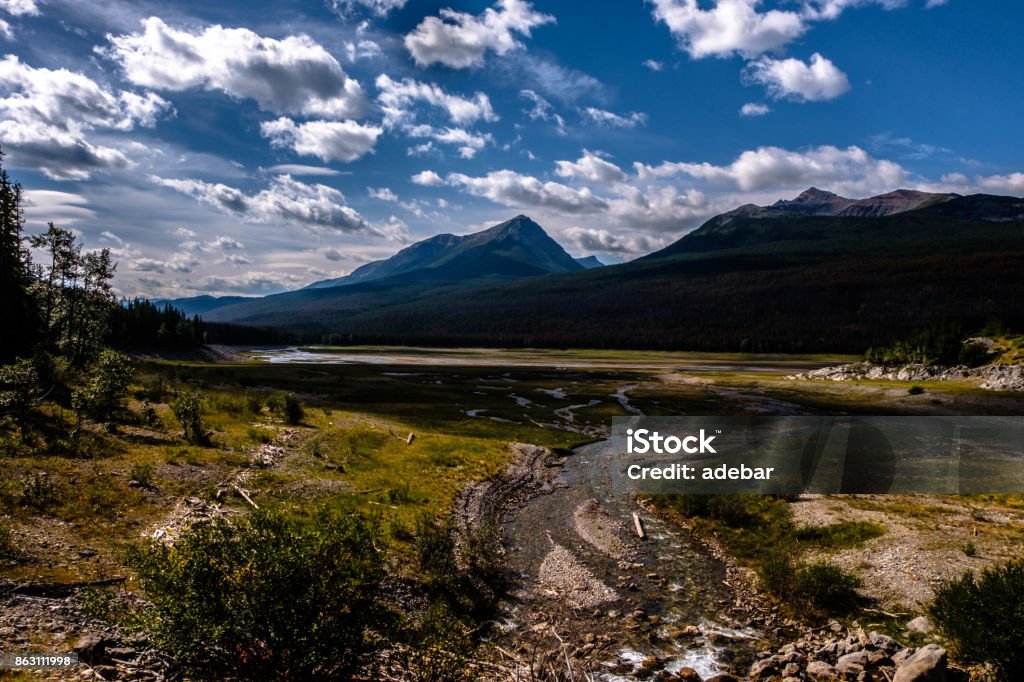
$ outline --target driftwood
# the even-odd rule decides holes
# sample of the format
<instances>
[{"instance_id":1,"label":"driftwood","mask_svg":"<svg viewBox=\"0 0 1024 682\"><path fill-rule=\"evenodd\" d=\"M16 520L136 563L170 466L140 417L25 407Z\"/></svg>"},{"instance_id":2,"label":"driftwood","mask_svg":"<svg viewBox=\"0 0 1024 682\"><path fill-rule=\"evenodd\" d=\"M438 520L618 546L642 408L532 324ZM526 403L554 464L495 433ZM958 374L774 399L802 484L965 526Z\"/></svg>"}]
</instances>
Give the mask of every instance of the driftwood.
<instances>
[{"instance_id":1,"label":"driftwood","mask_svg":"<svg viewBox=\"0 0 1024 682\"><path fill-rule=\"evenodd\" d=\"M646 535L640 516L634 511L633 516L636 531L639 538L644 539Z\"/></svg>"},{"instance_id":2,"label":"driftwood","mask_svg":"<svg viewBox=\"0 0 1024 682\"><path fill-rule=\"evenodd\" d=\"M239 485L234 485L233 487L235 491L249 503L255 510L259 510L259 507L243 489Z\"/></svg>"}]
</instances>

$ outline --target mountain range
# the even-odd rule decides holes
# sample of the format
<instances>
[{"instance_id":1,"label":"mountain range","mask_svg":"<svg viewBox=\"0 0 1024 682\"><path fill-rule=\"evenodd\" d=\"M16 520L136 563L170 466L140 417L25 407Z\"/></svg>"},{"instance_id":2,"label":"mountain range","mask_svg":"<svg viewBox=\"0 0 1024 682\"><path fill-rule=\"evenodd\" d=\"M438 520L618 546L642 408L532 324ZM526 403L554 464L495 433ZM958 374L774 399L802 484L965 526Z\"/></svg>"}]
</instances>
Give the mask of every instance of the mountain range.
<instances>
[{"instance_id":1,"label":"mountain range","mask_svg":"<svg viewBox=\"0 0 1024 682\"><path fill-rule=\"evenodd\" d=\"M742 350L858 352L939 321L952 320L968 325L996 318L1012 326L1024 320L1024 199L988 195L931 194L904 189L858 201L813 188L790 200L763 207L748 205L715 217L666 248L626 264L600 267L591 259L575 260L533 220L523 214L482 232L465 236L439 235L407 247L388 259L367 264L345 277L318 282L302 290L255 299L201 297L171 302L189 312L198 304L205 319L259 326L286 327L310 341L391 343L568 346Z\"/></svg>"}]
</instances>

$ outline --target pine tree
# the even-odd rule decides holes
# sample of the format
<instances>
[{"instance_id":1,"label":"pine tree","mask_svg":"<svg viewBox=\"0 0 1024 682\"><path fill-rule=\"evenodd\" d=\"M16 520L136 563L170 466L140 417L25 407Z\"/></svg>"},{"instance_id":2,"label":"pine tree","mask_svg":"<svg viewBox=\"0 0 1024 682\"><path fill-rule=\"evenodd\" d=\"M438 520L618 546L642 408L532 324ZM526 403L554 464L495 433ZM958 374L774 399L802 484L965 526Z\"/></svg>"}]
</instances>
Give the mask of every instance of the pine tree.
<instances>
[{"instance_id":1,"label":"pine tree","mask_svg":"<svg viewBox=\"0 0 1024 682\"><path fill-rule=\"evenodd\" d=\"M0 363L8 362L28 351L35 337L36 325L34 313L28 292L30 269L29 255L22 235L24 220L22 206L22 193L20 184L11 182L4 168L0 164L0 322L5 330L0 335ZM0 150L0 162L4 156Z\"/></svg>"}]
</instances>

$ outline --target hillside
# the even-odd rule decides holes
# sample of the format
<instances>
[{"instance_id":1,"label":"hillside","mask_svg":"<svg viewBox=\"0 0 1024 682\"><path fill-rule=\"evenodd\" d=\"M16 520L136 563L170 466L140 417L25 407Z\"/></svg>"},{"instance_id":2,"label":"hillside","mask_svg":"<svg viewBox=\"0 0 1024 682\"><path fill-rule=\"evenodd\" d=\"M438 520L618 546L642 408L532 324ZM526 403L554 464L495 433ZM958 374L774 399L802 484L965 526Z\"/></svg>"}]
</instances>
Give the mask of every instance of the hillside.
<instances>
[{"instance_id":1,"label":"hillside","mask_svg":"<svg viewBox=\"0 0 1024 682\"><path fill-rule=\"evenodd\" d=\"M570 346L675 349L862 352L866 347L886 343L939 320L955 320L969 327L996 318L1013 328L1024 324L1024 282L1019 275L1024 258L1024 200L976 194L969 197L914 197L921 207L879 216L795 215L791 211L717 217L664 250L624 265L503 282L435 278L430 268L341 288L294 292L217 310L210 318L257 325L286 326L318 341L521 346Z\"/></svg>"}]
</instances>

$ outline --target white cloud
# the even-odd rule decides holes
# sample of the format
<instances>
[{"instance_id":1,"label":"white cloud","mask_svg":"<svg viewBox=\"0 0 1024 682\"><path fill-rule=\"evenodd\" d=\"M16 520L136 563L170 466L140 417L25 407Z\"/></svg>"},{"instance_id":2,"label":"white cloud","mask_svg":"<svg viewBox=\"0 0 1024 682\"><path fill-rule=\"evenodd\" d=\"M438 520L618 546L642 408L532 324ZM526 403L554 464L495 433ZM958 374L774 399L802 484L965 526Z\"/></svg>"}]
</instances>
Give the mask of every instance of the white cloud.
<instances>
[{"instance_id":1,"label":"white cloud","mask_svg":"<svg viewBox=\"0 0 1024 682\"><path fill-rule=\"evenodd\" d=\"M158 117L172 111L169 103L153 93L116 92L82 74L64 69L35 68L21 62L16 56L7 55L0 63L0 135L6 151L11 153L10 163L15 166L39 169L53 179L84 180L96 170L126 168L132 163L122 150L92 143L86 137L87 131L98 129L128 131L138 126L153 127Z\"/></svg>"},{"instance_id":2,"label":"white cloud","mask_svg":"<svg viewBox=\"0 0 1024 682\"><path fill-rule=\"evenodd\" d=\"M978 178L977 185L987 192L1006 194L1020 197L1024 197L1024 173L1017 172L1006 175L995 175L987 177Z\"/></svg>"},{"instance_id":3,"label":"white cloud","mask_svg":"<svg viewBox=\"0 0 1024 682\"><path fill-rule=\"evenodd\" d=\"M764 57L749 64L744 73L745 79L750 82L763 85L772 97L778 99L786 98L805 102L833 100L851 89L847 76L828 59L816 53L812 56L809 64L795 58L779 59Z\"/></svg>"},{"instance_id":4,"label":"white cloud","mask_svg":"<svg viewBox=\"0 0 1024 682\"><path fill-rule=\"evenodd\" d=\"M355 62L362 59L371 59L383 56L383 52L379 44L373 40L365 39L361 39L357 41L349 41L345 42L345 53L349 62Z\"/></svg>"},{"instance_id":5,"label":"white cloud","mask_svg":"<svg viewBox=\"0 0 1024 682\"><path fill-rule=\"evenodd\" d=\"M622 169L598 155L588 150L584 150L581 158L574 162L570 161L556 161L556 174L562 177L583 180L591 182L608 183L623 182L626 178L626 174Z\"/></svg>"},{"instance_id":6,"label":"white cloud","mask_svg":"<svg viewBox=\"0 0 1024 682\"><path fill-rule=\"evenodd\" d=\"M332 6L337 10L343 12L350 12L356 8L361 7L365 8L378 16L385 16L390 12L394 10L403 8L408 0L331 0Z\"/></svg>"},{"instance_id":7,"label":"white cloud","mask_svg":"<svg viewBox=\"0 0 1024 682\"><path fill-rule=\"evenodd\" d=\"M931 9L942 6L948 4L949 0L928 0L926 4L926 9Z\"/></svg>"},{"instance_id":8,"label":"white cloud","mask_svg":"<svg viewBox=\"0 0 1024 682\"><path fill-rule=\"evenodd\" d=\"M493 141L493 137L489 133L485 134L474 133L461 128L448 127L443 129L424 124L407 127L407 133L413 137L428 137L440 143L457 146L459 155L463 158L473 158L476 153Z\"/></svg>"},{"instance_id":9,"label":"white cloud","mask_svg":"<svg viewBox=\"0 0 1024 682\"><path fill-rule=\"evenodd\" d=\"M737 53L747 58L752 58L785 45L803 34L808 28L798 12L777 10L757 11L762 0L717 0L711 9L701 9L697 0L653 0L655 20L664 22L681 46L692 58L727 57Z\"/></svg>"},{"instance_id":10,"label":"white cloud","mask_svg":"<svg viewBox=\"0 0 1024 682\"><path fill-rule=\"evenodd\" d=\"M633 128L647 123L647 115L640 112L632 112L624 116L594 107L588 107L583 110L584 115L589 119L599 124L610 127L623 128Z\"/></svg>"},{"instance_id":11,"label":"white cloud","mask_svg":"<svg viewBox=\"0 0 1024 682\"><path fill-rule=\"evenodd\" d=\"M236 276L220 276L214 275L203 277L198 283L195 290L218 294L238 294L261 295L279 292L296 286L302 283L303 279L293 274L257 271L252 271Z\"/></svg>"},{"instance_id":12,"label":"white cloud","mask_svg":"<svg viewBox=\"0 0 1024 682\"><path fill-rule=\"evenodd\" d=\"M594 213L607 209L607 202L593 194L589 188L575 189L563 184L552 182L544 182L531 176L523 175L511 170L497 170L480 177L473 177L458 173L449 174L446 179L447 184L463 188L471 194L487 198L501 205L520 208L542 208L549 209L565 214L583 214Z\"/></svg>"},{"instance_id":13,"label":"white cloud","mask_svg":"<svg viewBox=\"0 0 1024 682\"><path fill-rule=\"evenodd\" d=\"M529 37L534 27L555 22L555 17L534 11L532 4L526 0L498 0L494 7L488 8L479 16L453 10L449 8L440 10L439 17L427 17L411 32L405 36L404 44L418 65L423 66L440 63L453 68L464 68L482 65L485 54L489 50L501 55L521 46L516 33Z\"/></svg>"},{"instance_id":14,"label":"white cloud","mask_svg":"<svg viewBox=\"0 0 1024 682\"><path fill-rule=\"evenodd\" d=\"M275 120L262 123L260 129L263 136L269 138L272 146L290 149L300 155L315 156L326 162L334 161L350 162L360 158L373 150L379 135L383 132L382 128L360 124L354 121L311 121L298 124L286 116Z\"/></svg>"},{"instance_id":15,"label":"white cloud","mask_svg":"<svg viewBox=\"0 0 1024 682\"><path fill-rule=\"evenodd\" d=\"M614 232L601 228L589 228L574 226L561 230L561 234L570 244L576 246L576 250L589 253L594 252L629 254L643 254L648 253L661 246L660 243L641 233L632 233L626 234L618 230Z\"/></svg>"},{"instance_id":16,"label":"white cloud","mask_svg":"<svg viewBox=\"0 0 1024 682\"><path fill-rule=\"evenodd\" d=\"M740 115L744 117L758 117L763 116L771 112L771 108L763 103L745 103L740 110Z\"/></svg>"},{"instance_id":17,"label":"white cloud","mask_svg":"<svg viewBox=\"0 0 1024 682\"><path fill-rule=\"evenodd\" d=\"M550 121L554 123L557 131L561 134L566 134L565 122L562 116L554 112L554 109L550 102L532 90L528 89L520 90L520 97L530 100L534 105L527 113L531 120L537 120Z\"/></svg>"},{"instance_id":18,"label":"white cloud","mask_svg":"<svg viewBox=\"0 0 1024 682\"><path fill-rule=\"evenodd\" d=\"M90 201L86 197L79 194L52 190L36 190L31 189L23 191L25 219L28 226L43 227L49 221L66 226L84 220L90 220L96 218L96 212L90 208Z\"/></svg>"},{"instance_id":19,"label":"white cloud","mask_svg":"<svg viewBox=\"0 0 1024 682\"><path fill-rule=\"evenodd\" d=\"M888 10L900 8L907 6L907 0L806 0L801 14L808 20L833 20L839 17L845 10L870 5L879 5ZM929 3L937 1L941 3L949 0L929 0Z\"/></svg>"},{"instance_id":20,"label":"white cloud","mask_svg":"<svg viewBox=\"0 0 1024 682\"><path fill-rule=\"evenodd\" d=\"M423 186L440 186L445 184L443 179L435 172L431 170L425 170L411 176L411 181L415 184Z\"/></svg>"},{"instance_id":21,"label":"white cloud","mask_svg":"<svg viewBox=\"0 0 1024 682\"><path fill-rule=\"evenodd\" d=\"M286 175L274 177L269 187L255 194L249 195L238 189L219 183L213 183L192 179L171 179L154 176L149 178L155 183L193 197L200 202L214 207L223 212L236 216L245 222L262 223L291 223L314 229L324 228L345 232L369 232L373 230L361 215L345 203L345 198L341 192L333 188L320 184L311 185L300 182Z\"/></svg>"},{"instance_id":22,"label":"white cloud","mask_svg":"<svg viewBox=\"0 0 1024 682\"><path fill-rule=\"evenodd\" d=\"M642 64L647 68L653 71L658 72L664 70L664 63L653 59L646 59Z\"/></svg>"},{"instance_id":23,"label":"white cloud","mask_svg":"<svg viewBox=\"0 0 1024 682\"><path fill-rule=\"evenodd\" d=\"M274 174L281 175L304 176L337 176L342 174L342 172L328 167L304 165L302 164L278 164L265 169Z\"/></svg>"},{"instance_id":24,"label":"white cloud","mask_svg":"<svg viewBox=\"0 0 1024 682\"><path fill-rule=\"evenodd\" d=\"M499 120L487 95L481 92L475 93L471 99L448 93L436 84L424 83L411 78L404 78L400 81L393 80L387 74L381 74L376 81L376 86L380 91L378 101L385 113L385 125L394 125L409 121L413 118L409 109L414 102L422 101L445 110L450 120L455 124L464 125L472 124L479 120L492 122Z\"/></svg>"},{"instance_id":25,"label":"white cloud","mask_svg":"<svg viewBox=\"0 0 1024 682\"><path fill-rule=\"evenodd\" d=\"M907 183L907 173L900 165L888 160L875 159L861 148L854 146L843 149L826 145L801 152L775 147L764 147L744 152L732 163L726 166L718 166L708 163L664 163L658 166L653 166L637 163L635 167L641 179L666 178L681 174L709 182L714 185L737 188L744 191L815 186L828 187L834 191L859 196L895 189Z\"/></svg>"},{"instance_id":26,"label":"white cloud","mask_svg":"<svg viewBox=\"0 0 1024 682\"><path fill-rule=\"evenodd\" d=\"M175 29L156 16L142 20L143 31L119 36L109 35L110 47L98 51L120 64L129 82L156 89L178 91L199 88L221 91L233 97L255 100L263 110L281 114L297 114L335 119L360 116L365 108L365 98L360 84L347 75L335 58L307 35L289 36L281 40L265 37L243 28L230 29L215 24L197 32Z\"/></svg>"},{"instance_id":27,"label":"white cloud","mask_svg":"<svg viewBox=\"0 0 1024 682\"><path fill-rule=\"evenodd\" d=\"M370 197L383 201L392 202L398 202L399 198L397 194L394 191L387 187L375 188L367 188Z\"/></svg>"},{"instance_id":28,"label":"white cloud","mask_svg":"<svg viewBox=\"0 0 1024 682\"><path fill-rule=\"evenodd\" d=\"M39 14L38 7L34 0L0 0L0 10L1 10L13 16L22 16L26 15L30 16Z\"/></svg>"}]
</instances>

